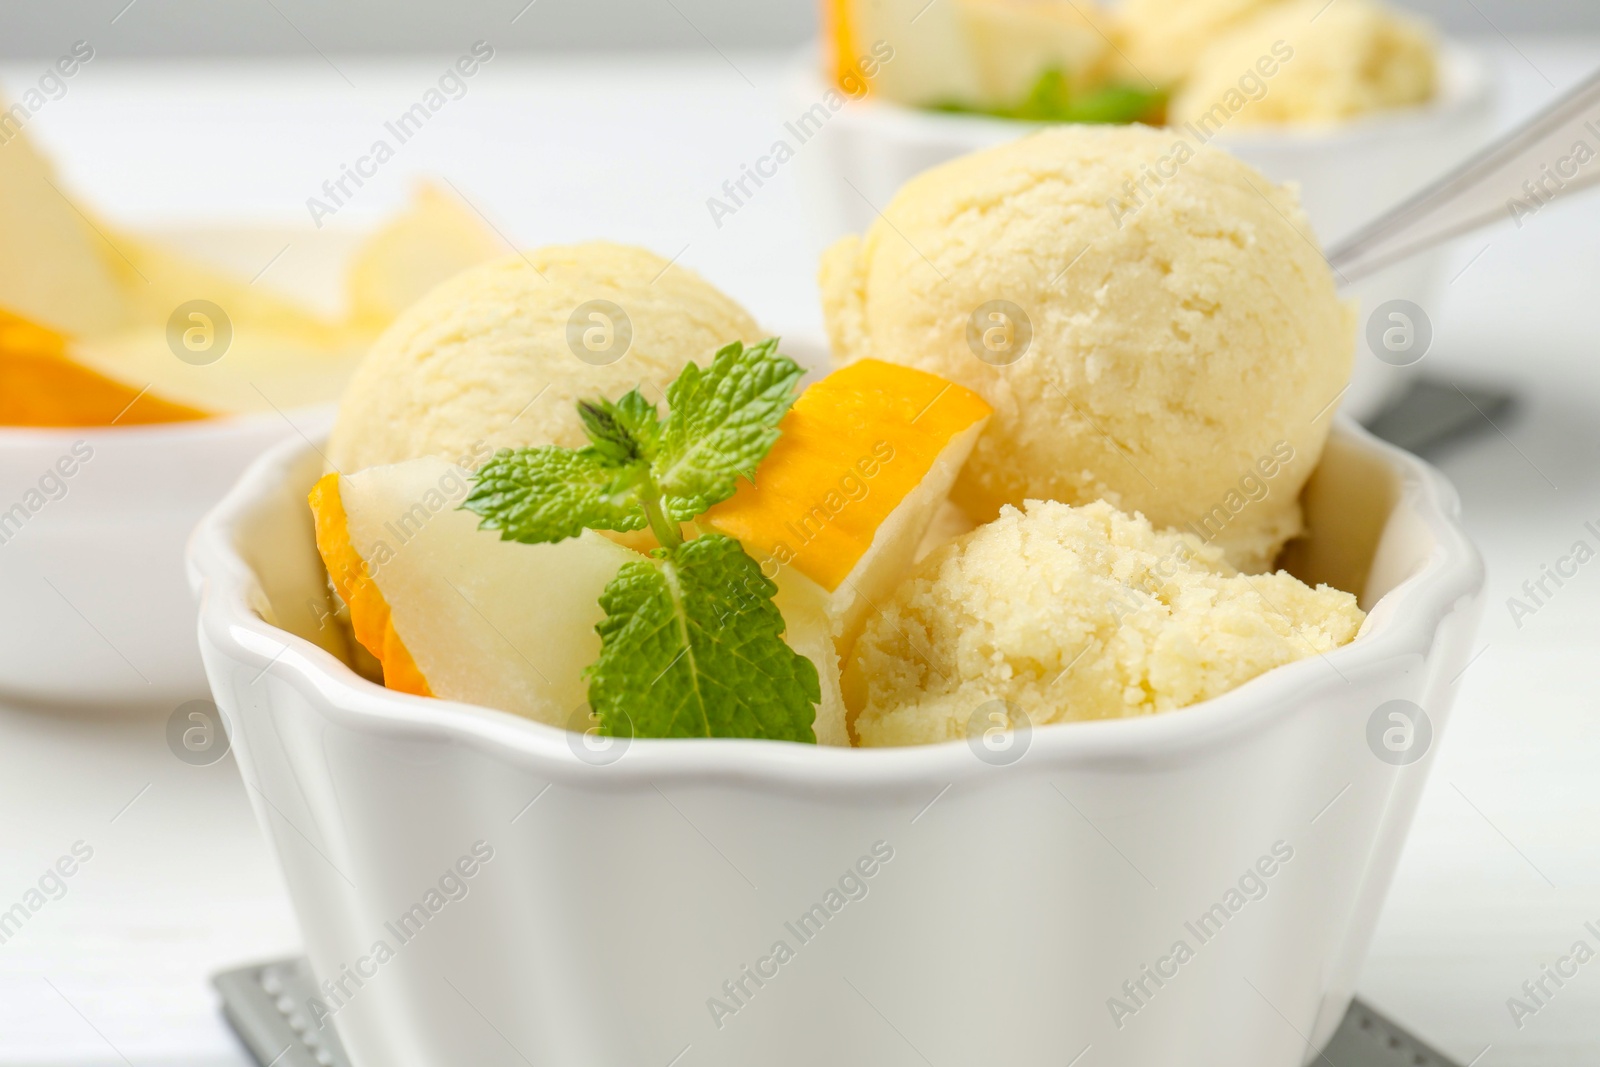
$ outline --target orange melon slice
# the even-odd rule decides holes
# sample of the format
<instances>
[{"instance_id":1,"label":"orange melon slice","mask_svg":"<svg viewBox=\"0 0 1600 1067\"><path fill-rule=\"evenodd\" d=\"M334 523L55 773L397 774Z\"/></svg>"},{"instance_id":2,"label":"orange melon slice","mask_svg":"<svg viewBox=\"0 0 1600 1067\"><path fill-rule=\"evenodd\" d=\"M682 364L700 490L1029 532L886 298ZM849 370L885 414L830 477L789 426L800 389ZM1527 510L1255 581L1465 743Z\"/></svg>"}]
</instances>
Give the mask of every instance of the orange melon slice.
<instances>
[{"instance_id":1,"label":"orange melon slice","mask_svg":"<svg viewBox=\"0 0 1600 1067\"><path fill-rule=\"evenodd\" d=\"M599 656L599 595L623 564L639 555L592 532L554 545L523 545L477 529L478 517L457 507L469 488L467 472L442 459L431 457L321 479L310 495L319 550L336 591L348 608L355 637L382 665L385 685L391 689L494 707L556 726L566 726L587 697L581 671Z\"/></svg>"},{"instance_id":2,"label":"orange melon slice","mask_svg":"<svg viewBox=\"0 0 1600 1067\"><path fill-rule=\"evenodd\" d=\"M207 413L183 404L172 403L99 374L67 358L67 339L54 331L0 310L0 425L46 427L128 425L184 421L204 418Z\"/></svg>"},{"instance_id":3,"label":"orange melon slice","mask_svg":"<svg viewBox=\"0 0 1600 1067\"><path fill-rule=\"evenodd\" d=\"M104 239L65 193L65 184L47 160L33 148L30 137L15 125L15 112L7 112L8 102L0 95L0 113L8 119L0 128L0 289L0 306L19 316L64 333L78 334L115 328L125 320L126 311L122 289L107 260L115 256Z\"/></svg>"},{"instance_id":4,"label":"orange melon slice","mask_svg":"<svg viewBox=\"0 0 1600 1067\"><path fill-rule=\"evenodd\" d=\"M280 411L333 401L369 344L403 308L446 277L501 253L496 236L470 209L433 186L420 187L409 208L361 245L346 272L352 311L342 322L317 314L301 302L152 241L120 231L71 199L64 185L22 132L0 129L0 319L0 426L85 426L182 421L235 413ZM186 327L185 306L199 299L220 306L228 323L205 323L205 329L231 330L231 344L210 362L177 355L170 334Z\"/></svg>"},{"instance_id":5,"label":"orange melon slice","mask_svg":"<svg viewBox=\"0 0 1600 1067\"><path fill-rule=\"evenodd\" d=\"M822 590L839 652L847 651L877 603L881 603L915 561L918 548L992 412L978 394L921 370L865 359L849 365L807 387L780 424L781 437L757 469L753 481L742 483L734 496L710 509L698 522L740 540L782 588L804 579Z\"/></svg>"},{"instance_id":6,"label":"orange melon slice","mask_svg":"<svg viewBox=\"0 0 1600 1067\"><path fill-rule=\"evenodd\" d=\"M853 79L860 79L859 58L861 54L857 39L857 26L853 14L853 0L822 0L822 39L827 50L827 59L833 83L844 89L857 84Z\"/></svg>"},{"instance_id":7,"label":"orange melon slice","mask_svg":"<svg viewBox=\"0 0 1600 1067\"><path fill-rule=\"evenodd\" d=\"M456 509L468 489L466 471L432 457L321 478L310 494L318 548L337 594L347 607L354 636L382 665L384 684L394 690L498 708L558 727L587 729L585 668L599 656L600 593L625 563L641 558L638 553L592 531L556 544L529 545L500 540L497 533L478 530L476 515ZM838 665L822 603L802 593L779 594L790 646L817 664L824 694L814 727L820 744L848 745Z\"/></svg>"},{"instance_id":8,"label":"orange melon slice","mask_svg":"<svg viewBox=\"0 0 1600 1067\"><path fill-rule=\"evenodd\" d=\"M316 483L308 497L314 515L315 539L335 592L348 608L354 637L381 663L385 687L416 695L433 696L432 691L395 627L391 611L365 560L355 549L350 539L349 525L340 492L340 475L331 472Z\"/></svg>"}]
</instances>

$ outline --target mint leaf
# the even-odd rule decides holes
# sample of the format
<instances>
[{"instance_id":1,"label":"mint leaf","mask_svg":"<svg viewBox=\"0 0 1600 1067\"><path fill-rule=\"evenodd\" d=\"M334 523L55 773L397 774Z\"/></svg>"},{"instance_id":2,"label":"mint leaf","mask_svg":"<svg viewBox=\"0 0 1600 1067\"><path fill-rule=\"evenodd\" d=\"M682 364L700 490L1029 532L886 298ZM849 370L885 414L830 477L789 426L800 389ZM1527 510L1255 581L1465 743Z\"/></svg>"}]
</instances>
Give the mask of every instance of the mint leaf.
<instances>
[{"instance_id":1,"label":"mint leaf","mask_svg":"<svg viewBox=\"0 0 1600 1067\"><path fill-rule=\"evenodd\" d=\"M1065 72L1056 67L1042 71L1027 93L1013 105L975 106L959 102L945 102L933 106L935 110L983 115L1023 121L1104 124L1124 124L1138 122L1157 124L1163 121L1167 94L1160 89L1146 89L1122 83L1109 83L1094 87L1080 94L1074 93Z\"/></svg>"},{"instance_id":2,"label":"mint leaf","mask_svg":"<svg viewBox=\"0 0 1600 1067\"><path fill-rule=\"evenodd\" d=\"M603 592L600 603L606 617L595 627L602 640L601 656L589 669L589 701L605 733L622 736L762 738L814 743L813 721L821 693L816 667L781 640L786 625L772 598L777 589L735 539L710 534L655 553L657 560L627 563Z\"/></svg>"},{"instance_id":3,"label":"mint leaf","mask_svg":"<svg viewBox=\"0 0 1600 1067\"><path fill-rule=\"evenodd\" d=\"M668 413L652 469L655 482L664 495L666 516L675 521L687 521L734 493L739 476L749 477L780 435L776 426L795 400L795 387L803 372L794 362L778 353L776 337L747 348L737 340L719 351L708 369L689 364L667 390Z\"/></svg>"},{"instance_id":4,"label":"mint leaf","mask_svg":"<svg viewBox=\"0 0 1600 1067\"><path fill-rule=\"evenodd\" d=\"M575 450L549 446L497 452L475 475L474 486L461 506L481 516L480 529L500 530L502 539L530 543L554 542L577 536L585 529L628 531L641 529L648 523L641 499L641 484L648 472L642 463L620 466L607 461L598 448Z\"/></svg>"},{"instance_id":5,"label":"mint leaf","mask_svg":"<svg viewBox=\"0 0 1600 1067\"><path fill-rule=\"evenodd\" d=\"M1058 121L1071 110L1071 89L1064 73L1060 69L1051 68L1043 71L1020 103L1012 110L1015 118L1038 121Z\"/></svg>"},{"instance_id":6,"label":"mint leaf","mask_svg":"<svg viewBox=\"0 0 1600 1067\"><path fill-rule=\"evenodd\" d=\"M637 462L647 463L654 457L661 430L661 422L655 406L635 388L616 402L603 399L579 402L578 409L581 421L594 449L606 462L619 465Z\"/></svg>"},{"instance_id":7,"label":"mint leaf","mask_svg":"<svg viewBox=\"0 0 1600 1067\"><path fill-rule=\"evenodd\" d=\"M1118 124L1145 122L1159 124L1165 120L1166 93L1154 90L1147 90L1125 84L1112 84L1096 88L1074 99L1070 111L1070 117L1062 120L1081 123Z\"/></svg>"},{"instance_id":8,"label":"mint leaf","mask_svg":"<svg viewBox=\"0 0 1600 1067\"><path fill-rule=\"evenodd\" d=\"M585 400L577 409L590 446L579 450L550 447L500 451L480 470L462 507L481 516L481 529L499 530L502 539L533 543L560 541L589 529L632 531L648 526L661 546L647 559L625 564L600 597L602 654L587 670L590 703L606 732L624 736L765 738L815 743L813 724L821 693L817 667L783 642L785 621L773 600L777 588L736 540L715 534L684 543L680 524L734 493L739 476L749 477L779 437L778 424L793 403L801 369L769 340L748 349L739 341L720 349L707 369L690 363L669 389L667 419L635 389L617 400Z\"/></svg>"}]
</instances>

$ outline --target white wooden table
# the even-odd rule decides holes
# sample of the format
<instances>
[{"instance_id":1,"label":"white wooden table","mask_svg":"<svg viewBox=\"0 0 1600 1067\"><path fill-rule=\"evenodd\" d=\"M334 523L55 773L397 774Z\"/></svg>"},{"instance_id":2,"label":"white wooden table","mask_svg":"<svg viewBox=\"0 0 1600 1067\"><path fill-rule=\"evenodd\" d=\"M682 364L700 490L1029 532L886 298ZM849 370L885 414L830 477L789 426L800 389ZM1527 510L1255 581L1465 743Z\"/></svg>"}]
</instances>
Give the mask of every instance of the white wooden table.
<instances>
[{"instance_id":1,"label":"white wooden table","mask_svg":"<svg viewBox=\"0 0 1600 1067\"><path fill-rule=\"evenodd\" d=\"M1464 243L1427 367L1437 376L1514 386L1521 411L1444 458L1491 569L1491 601L1477 659L1460 681L1460 699L1362 982L1363 995L1456 1057L1483 1067L1592 1067L1600 1062L1600 959L1588 964L1518 1029L1505 1003L1580 938L1600 914L1600 564L1592 564L1518 630L1504 602L1600 518L1600 374L1594 314L1600 295L1600 197L1543 210L1528 226ZM240 961L296 951L294 923L230 762L190 768L166 750L162 718L70 717L0 708L0 909L8 906L79 839L95 851L66 889L0 950L0 1065L240 1066L244 1060L216 1013L207 974ZM336 222L370 223L398 205L411 175L444 173L505 232L528 244L605 237L650 246L700 270L777 331L816 330L815 251L804 228L792 174L782 173L718 230L704 202L769 144L783 120L776 92L787 56L709 52L685 57L496 58L338 214ZM435 80L447 61L325 62L126 67L106 56L89 65L28 129L56 155L69 182L113 218L142 225L219 221L310 222L305 201ZM1525 111L1600 63L1600 42L1489 41L1510 85L1508 115ZM39 72L26 63L0 70L5 85L34 80Z\"/></svg>"}]
</instances>

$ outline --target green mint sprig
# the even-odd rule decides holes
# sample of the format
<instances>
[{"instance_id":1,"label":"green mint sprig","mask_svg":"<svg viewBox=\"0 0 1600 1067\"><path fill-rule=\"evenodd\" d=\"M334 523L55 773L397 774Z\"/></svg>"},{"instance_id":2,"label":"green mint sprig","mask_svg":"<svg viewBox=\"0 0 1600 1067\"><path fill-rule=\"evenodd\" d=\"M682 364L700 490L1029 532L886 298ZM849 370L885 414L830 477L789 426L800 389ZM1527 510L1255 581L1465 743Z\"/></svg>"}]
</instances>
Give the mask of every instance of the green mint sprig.
<instances>
[{"instance_id":1,"label":"green mint sprig","mask_svg":"<svg viewBox=\"0 0 1600 1067\"><path fill-rule=\"evenodd\" d=\"M1006 106L974 106L956 102L947 102L935 105L935 110L986 115L1023 121L1102 124L1124 124L1136 122L1160 123L1167 100L1167 93L1157 89L1145 89L1123 83L1108 83L1080 93L1073 90L1065 73L1056 67L1043 70L1026 94L1014 104Z\"/></svg>"},{"instance_id":2,"label":"green mint sprig","mask_svg":"<svg viewBox=\"0 0 1600 1067\"><path fill-rule=\"evenodd\" d=\"M588 669L589 701L604 733L623 736L768 738L815 743L812 724L821 695L816 666L783 643L784 619L772 599L777 589L737 541L715 533L684 541L679 526L735 493L738 477L750 477L780 435L777 425L792 404L802 370L769 340L747 348L738 341L719 350L708 368L689 364L667 390L667 418L635 388L620 399L581 401L577 408L590 445L576 450L550 446L498 451L479 472L463 507L480 516L480 528L499 531L502 539L532 544L561 541L587 529L621 531L651 529L660 545L647 560L627 563L602 593L601 655Z\"/></svg>"}]
</instances>

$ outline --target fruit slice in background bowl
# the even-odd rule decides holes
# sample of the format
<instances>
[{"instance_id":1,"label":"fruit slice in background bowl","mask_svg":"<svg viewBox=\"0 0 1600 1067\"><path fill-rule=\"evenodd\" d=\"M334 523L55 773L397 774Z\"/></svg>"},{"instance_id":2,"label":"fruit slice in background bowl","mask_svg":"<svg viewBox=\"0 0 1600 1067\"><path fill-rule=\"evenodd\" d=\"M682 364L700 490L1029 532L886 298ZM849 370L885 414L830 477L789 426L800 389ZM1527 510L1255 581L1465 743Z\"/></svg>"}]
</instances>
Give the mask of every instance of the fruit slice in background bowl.
<instances>
[{"instance_id":1,"label":"fruit slice in background bowl","mask_svg":"<svg viewBox=\"0 0 1600 1067\"><path fill-rule=\"evenodd\" d=\"M221 323L203 310L195 310L196 319L183 330L210 337L200 342L193 364L175 356L174 348L187 352L181 339L174 347L165 328L145 327L69 342L62 355L78 374L93 374L121 389L135 412L152 400L171 408L192 412L187 418L287 410L325 403L336 396L370 342L371 334L355 330L308 330L234 323L223 336ZM225 335L227 348L215 361L207 362L204 345L219 345ZM91 412L74 411L80 426Z\"/></svg>"},{"instance_id":2,"label":"fruit slice in background bowl","mask_svg":"<svg viewBox=\"0 0 1600 1067\"><path fill-rule=\"evenodd\" d=\"M51 707L170 707L207 691L193 636L193 606L183 573L183 547L195 523L259 452L286 436L318 437L325 432L358 336L382 328L371 321L377 293L391 306L433 283L415 267L419 240L438 240L439 226L411 221L418 213L434 220L441 212L421 201L372 237L350 229L199 223L135 235L73 199L72 186L18 133L0 151L0 407L0 598L12 609L0 624L0 699ZM180 304L198 298L222 304L234 330L233 349L208 365L189 365L174 353L165 328ZM490 245L459 234L437 258L439 270L456 270L462 249ZM168 381L191 384L165 396ZM183 317L183 330L204 324Z\"/></svg>"},{"instance_id":3,"label":"fruit slice in background bowl","mask_svg":"<svg viewBox=\"0 0 1600 1067\"><path fill-rule=\"evenodd\" d=\"M68 357L69 339L53 330L0 310L0 426L36 427L156 423L189 421L206 417L205 411L143 394Z\"/></svg>"},{"instance_id":4,"label":"fruit slice in background bowl","mask_svg":"<svg viewBox=\"0 0 1600 1067\"><path fill-rule=\"evenodd\" d=\"M209 416L281 411L334 400L363 351L399 312L449 275L499 254L498 240L466 207L432 184L419 185L409 206L358 246L342 277L323 287L335 300L315 302L273 286L301 268L307 246L327 240L322 232L285 241L241 271L168 241L129 233L74 199L48 162L18 133L0 156L0 344L0 426L98 426L195 420Z\"/></svg>"}]
</instances>

